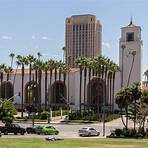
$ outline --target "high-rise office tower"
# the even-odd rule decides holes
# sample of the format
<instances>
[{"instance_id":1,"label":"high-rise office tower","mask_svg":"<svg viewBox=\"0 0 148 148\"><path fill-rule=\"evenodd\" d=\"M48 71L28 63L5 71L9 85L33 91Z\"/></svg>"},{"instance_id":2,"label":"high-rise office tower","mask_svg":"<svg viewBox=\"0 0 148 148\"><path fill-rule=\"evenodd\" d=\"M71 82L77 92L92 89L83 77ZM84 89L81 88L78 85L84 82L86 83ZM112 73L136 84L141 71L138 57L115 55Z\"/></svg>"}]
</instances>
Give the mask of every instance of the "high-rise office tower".
<instances>
[{"instance_id":1,"label":"high-rise office tower","mask_svg":"<svg viewBox=\"0 0 148 148\"><path fill-rule=\"evenodd\" d=\"M88 14L86 15L74 15L68 18L66 18L65 27L66 27L65 32L65 49L64 47L65 53L65 59L67 64L68 62L69 67L76 67L76 66L75 62L78 57L83 56L93 58L101 54L101 43L102 31L102 27L99 20L97 20L96 16Z\"/></svg>"}]
</instances>

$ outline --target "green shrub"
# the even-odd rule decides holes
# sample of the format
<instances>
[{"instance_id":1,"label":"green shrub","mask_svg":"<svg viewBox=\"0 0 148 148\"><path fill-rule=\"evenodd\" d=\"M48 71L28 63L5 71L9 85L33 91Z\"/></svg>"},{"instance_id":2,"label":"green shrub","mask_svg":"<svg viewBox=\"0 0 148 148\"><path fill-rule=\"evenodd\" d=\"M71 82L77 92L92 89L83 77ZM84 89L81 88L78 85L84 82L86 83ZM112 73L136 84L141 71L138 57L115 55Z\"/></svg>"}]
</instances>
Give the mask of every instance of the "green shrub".
<instances>
[{"instance_id":1,"label":"green shrub","mask_svg":"<svg viewBox=\"0 0 148 148\"><path fill-rule=\"evenodd\" d=\"M122 133L122 129L115 129L115 136L120 137Z\"/></svg>"},{"instance_id":2,"label":"green shrub","mask_svg":"<svg viewBox=\"0 0 148 148\"><path fill-rule=\"evenodd\" d=\"M144 137L146 136L146 131L145 133L144 128L139 128L138 130L138 134L141 134L143 138Z\"/></svg>"},{"instance_id":3,"label":"green shrub","mask_svg":"<svg viewBox=\"0 0 148 148\"><path fill-rule=\"evenodd\" d=\"M48 112L47 111L43 111L42 113L41 111L40 118L42 120L46 120L48 116Z\"/></svg>"}]
</instances>

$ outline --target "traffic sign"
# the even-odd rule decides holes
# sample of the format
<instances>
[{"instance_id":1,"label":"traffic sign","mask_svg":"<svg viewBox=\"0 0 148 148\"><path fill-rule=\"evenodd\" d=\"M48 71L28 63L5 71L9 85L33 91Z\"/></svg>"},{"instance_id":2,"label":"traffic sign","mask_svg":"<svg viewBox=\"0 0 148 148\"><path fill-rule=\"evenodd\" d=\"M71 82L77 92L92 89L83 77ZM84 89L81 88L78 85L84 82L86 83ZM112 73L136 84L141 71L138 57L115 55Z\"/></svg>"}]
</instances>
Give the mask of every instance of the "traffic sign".
<instances>
[{"instance_id":1,"label":"traffic sign","mask_svg":"<svg viewBox=\"0 0 148 148\"><path fill-rule=\"evenodd\" d=\"M102 105L101 108L102 111L109 111L111 109L111 105Z\"/></svg>"}]
</instances>

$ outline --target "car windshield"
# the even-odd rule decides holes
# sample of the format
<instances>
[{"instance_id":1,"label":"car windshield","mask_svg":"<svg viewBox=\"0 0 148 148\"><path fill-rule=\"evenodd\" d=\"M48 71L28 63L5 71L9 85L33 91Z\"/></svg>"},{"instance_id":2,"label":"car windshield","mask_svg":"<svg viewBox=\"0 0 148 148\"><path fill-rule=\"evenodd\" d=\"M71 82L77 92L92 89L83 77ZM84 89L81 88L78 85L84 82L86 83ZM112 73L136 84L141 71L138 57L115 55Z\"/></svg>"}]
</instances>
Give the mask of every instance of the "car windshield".
<instances>
[{"instance_id":1,"label":"car windshield","mask_svg":"<svg viewBox=\"0 0 148 148\"><path fill-rule=\"evenodd\" d=\"M54 127L50 126L45 127L48 128L53 128L54 130Z\"/></svg>"},{"instance_id":2,"label":"car windshield","mask_svg":"<svg viewBox=\"0 0 148 148\"><path fill-rule=\"evenodd\" d=\"M87 130L87 128L82 128L82 130Z\"/></svg>"}]
</instances>

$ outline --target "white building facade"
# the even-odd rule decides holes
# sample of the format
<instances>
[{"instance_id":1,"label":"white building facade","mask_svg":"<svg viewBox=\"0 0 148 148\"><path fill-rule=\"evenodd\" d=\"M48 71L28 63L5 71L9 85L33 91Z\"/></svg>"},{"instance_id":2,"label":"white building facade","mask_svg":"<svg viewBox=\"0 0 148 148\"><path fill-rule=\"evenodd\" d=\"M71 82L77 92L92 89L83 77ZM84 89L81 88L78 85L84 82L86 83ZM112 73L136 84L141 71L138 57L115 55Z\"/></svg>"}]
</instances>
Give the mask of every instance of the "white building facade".
<instances>
[{"instance_id":1,"label":"white building facade","mask_svg":"<svg viewBox=\"0 0 148 148\"><path fill-rule=\"evenodd\" d=\"M126 86L135 82L141 82L142 54L142 47L141 30L140 26L136 26L131 21L129 25L125 27L121 28L121 37L119 43L119 65L121 71L116 73L114 95L110 86L110 79L108 82L104 79L99 79L91 74L90 81L87 72L86 86L84 90L84 76L83 72L82 75L81 99L82 109L86 106L86 107L90 106L98 112L100 111L100 107L104 102L105 97L105 104L114 105L116 109L116 107L114 98L116 93L119 91L122 86ZM70 106L70 108L75 110L79 110L80 104L80 74L78 68L72 68L69 73L67 73L65 82L62 75L60 80L57 72L57 78L55 82L55 74L53 71L51 87L49 81L49 72L48 75L47 83L48 85L48 101L47 103L48 107L63 107ZM41 84L41 98L36 98L39 91L37 87L35 92L28 92L28 86L33 84L29 82L29 70L26 69L24 76L23 95L22 93L22 82L21 69L16 73L15 84L13 90L13 96L19 92L21 93L20 97L15 97L14 100L15 104L21 109L22 97L23 96L24 107L27 105L34 104L34 101L32 100L29 101L28 94L33 98L38 100L41 99L41 104L43 111L45 104L45 73L42 73ZM13 84L14 80L14 75L12 73L10 83ZM6 81L6 76L4 76L3 81ZM34 79L32 75L32 81L34 84ZM31 73L35 75L34 71ZM85 95L83 91L86 90ZM34 86L37 84L33 85ZM105 91L106 88L106 93Z\"/></svg>"}]
</instances>

